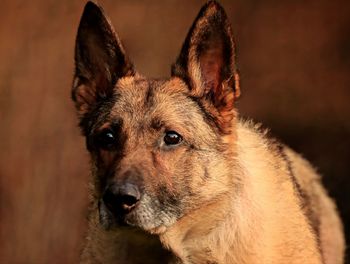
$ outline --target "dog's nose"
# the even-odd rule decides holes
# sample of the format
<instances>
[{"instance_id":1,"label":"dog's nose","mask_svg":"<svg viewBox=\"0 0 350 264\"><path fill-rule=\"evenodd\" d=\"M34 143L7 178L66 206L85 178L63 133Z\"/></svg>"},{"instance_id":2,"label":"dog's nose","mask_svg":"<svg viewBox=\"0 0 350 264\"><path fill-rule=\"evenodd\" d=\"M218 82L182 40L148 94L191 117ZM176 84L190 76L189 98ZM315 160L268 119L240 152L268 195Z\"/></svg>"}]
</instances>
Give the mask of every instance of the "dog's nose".
<instances>
[{"instance_id":1,"label":"dog's nose","mask_svg":"<svg viewBox=\"0 0 350 264\"><path fill-rule=\"evenodd\" d=\"M118 215L122 214L127 214L135 208L141 197L140 191L138 187L133 184L127 183L122 185L118 185L114 184L108 187L103 196L103 200L108 209L114 213Z\"/></svg>"}]
</instances>

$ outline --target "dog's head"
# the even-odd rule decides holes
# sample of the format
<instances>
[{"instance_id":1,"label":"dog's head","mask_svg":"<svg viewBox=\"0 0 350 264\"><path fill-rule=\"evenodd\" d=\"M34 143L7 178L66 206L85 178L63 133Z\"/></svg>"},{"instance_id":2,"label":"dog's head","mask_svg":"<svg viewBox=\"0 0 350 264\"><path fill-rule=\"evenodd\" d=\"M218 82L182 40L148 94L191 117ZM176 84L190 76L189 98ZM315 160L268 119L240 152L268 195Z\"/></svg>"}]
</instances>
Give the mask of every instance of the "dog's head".
<instances>
[{"instance_id":1,"label":"dog's head","mask_svg":"<svg viewBox=\"0 0 350 264\"><path fill-rule=\"evenodd\" d=\"M235 182L232 176L235 148L235 126L236 114L233 101L239 96L239 80L235 64L234 44L230 27L226 14L220 5L214 1L209 1L201 10L189 32L176 63L172 65L171 78L164 80L146 79L136 72L111 24L100 7L91 2L87 3L78 30L75 54L75 75L72 94L80 120L80 125L86 138L87 148L91 154L94 179L94 195L98 204L101 222L106 228L119 224L139 227L150 232L160 232L174 223L180 218L230 192Z\"/></svg>"}]
</instances>

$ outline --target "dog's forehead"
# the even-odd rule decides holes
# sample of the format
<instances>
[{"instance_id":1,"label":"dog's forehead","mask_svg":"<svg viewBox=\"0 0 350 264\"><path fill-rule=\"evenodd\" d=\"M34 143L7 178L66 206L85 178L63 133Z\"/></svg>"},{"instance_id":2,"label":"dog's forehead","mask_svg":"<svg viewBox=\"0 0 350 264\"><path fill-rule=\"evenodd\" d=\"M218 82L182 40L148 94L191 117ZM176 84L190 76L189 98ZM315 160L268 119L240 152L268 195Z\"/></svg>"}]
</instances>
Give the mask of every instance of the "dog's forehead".
<instances>
[{"instance_id":1,"label":"dog's forehead","mask_svg":"<svg viewBox=\"0 0 350 264\"><path fill-rule=\"evenodd\" d=\"M188 93L188 88L186 84L178 78L164 79L165 80L148 79L140 77L127 77L119 80L115 87L115 103L111 111L111 116L127 119L133 123L137 123L155 120L166 120L175 124L180 121L185 122L194 118L200 114L194 104L187 95ZM179 120L179 116L181 116L181 120Z\"/></svg>"},{"instance_id":2,"label":"dog's forehead","mask_svg":"<svg viewBox=\"0 0 350 264\"><path fill-rule=\"evenodd\" d=\"M113 106L107 107L108 111L107 115L104 119L108 124L116 122L122 124L123 130L127 135L129 140L139 138L140 134L144 135L165 129L166 130L175 130L187 139L192 138L192 143L197 144L205 144L210 145L217 139L217 135L205 119L205 116L195 100L191 98L189 89L185 83L179 78L173 78L166 80L159 80L129 77L126 77L119 80L115 86L114 95Z\"/></svg>"}]
</instances>

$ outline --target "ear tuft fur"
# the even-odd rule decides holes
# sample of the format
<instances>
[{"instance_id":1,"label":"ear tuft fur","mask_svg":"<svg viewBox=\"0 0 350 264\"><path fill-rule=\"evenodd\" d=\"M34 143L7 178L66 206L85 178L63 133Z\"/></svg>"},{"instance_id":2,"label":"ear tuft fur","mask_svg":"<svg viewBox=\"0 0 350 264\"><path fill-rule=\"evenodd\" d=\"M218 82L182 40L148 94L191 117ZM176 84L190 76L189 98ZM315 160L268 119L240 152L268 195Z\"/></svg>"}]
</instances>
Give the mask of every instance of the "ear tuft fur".
<instances>
[{"instance_id":1,"label":"ear tuft fur","mask_svg":"<svg viewBox=\"0 0 350 264\"><path fill-rule=\"evenodd\" d=\"M100 101L108 97L112 96L115 83L118 79L127 76L135 75L134 67L125 53L124 49L108 18L106 17L102 8L93 2L89 1L85 6L80 22L76 39L75 54L75 73L72 94L72 98L76 105L77 110L80 115L86 114Z\"/></svg>"},{"instance_id":2,"label":"ear tuft fur","mask_svg":"<svg viewBox=\"0 0 350 264\"><path fill-rule=\"evenodd\" d=\"M172 66L172 76L179 77L187 83L191 91L191 96L207 101L202 105L207 105L210 110L217 119L217 122L226 127L231 127L225 122L230 122L234 117L234 101L240 96L239 77L236 65L235 48L231 27L226 14L221 5L216 1L208 1L201 9L189 31L176 62Z\"/></svg>"}]
</instances>

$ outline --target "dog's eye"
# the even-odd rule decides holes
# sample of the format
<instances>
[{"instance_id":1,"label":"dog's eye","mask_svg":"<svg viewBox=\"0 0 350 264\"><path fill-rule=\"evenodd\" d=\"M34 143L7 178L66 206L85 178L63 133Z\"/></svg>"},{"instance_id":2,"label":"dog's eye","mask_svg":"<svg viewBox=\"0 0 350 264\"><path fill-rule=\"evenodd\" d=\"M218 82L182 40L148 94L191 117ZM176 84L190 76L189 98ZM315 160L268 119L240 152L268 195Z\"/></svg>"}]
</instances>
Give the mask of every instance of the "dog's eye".
<instances>
[{"instance_id":1,"label":"dog's eye","mask_svg":"<svg viewBox=\"0 0 350 264\"><path fill-rule=\"evenodd\" d=\"M105 129L107 130L104 130L97 135L96 142L97 146L100 148L108 150L112 149L115 145L116 143L116 139L115 135L113 131L109 129Z\"/></svg>"},{"instance_id":2,"label":"dog's eye","mask_svg":"<svg viewBox=\"0 0 350 264\"><path fill-rule=\"evenodd\" d=\"M175 145L179 144L182 140L181 134L180 136L177 132L173 131L167 131L164 136L164 143L167 145Z\"/></svg>"}]
</instances>

